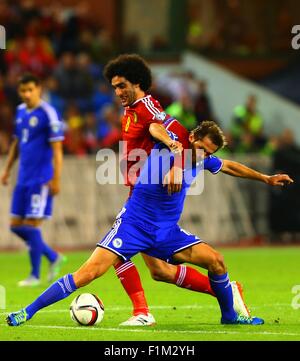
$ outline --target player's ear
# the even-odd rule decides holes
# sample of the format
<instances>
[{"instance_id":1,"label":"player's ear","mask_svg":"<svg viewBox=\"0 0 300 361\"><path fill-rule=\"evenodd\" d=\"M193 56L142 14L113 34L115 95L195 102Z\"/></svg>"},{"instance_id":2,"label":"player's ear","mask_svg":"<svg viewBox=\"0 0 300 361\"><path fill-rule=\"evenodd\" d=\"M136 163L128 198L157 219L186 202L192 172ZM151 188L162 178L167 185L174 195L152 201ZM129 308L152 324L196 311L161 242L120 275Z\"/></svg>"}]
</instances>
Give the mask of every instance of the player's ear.
<instances>
[{"instance_id":1,"label":"player's ear","mask_svg":"<svg viewBox=\"0 0 300 361\"><path fill-rule=\"evenodd\" d=\"M195 140L195 138L193 132L190 132L189 136L189 140L192 144Z\"/></svg>"}]
</instances>

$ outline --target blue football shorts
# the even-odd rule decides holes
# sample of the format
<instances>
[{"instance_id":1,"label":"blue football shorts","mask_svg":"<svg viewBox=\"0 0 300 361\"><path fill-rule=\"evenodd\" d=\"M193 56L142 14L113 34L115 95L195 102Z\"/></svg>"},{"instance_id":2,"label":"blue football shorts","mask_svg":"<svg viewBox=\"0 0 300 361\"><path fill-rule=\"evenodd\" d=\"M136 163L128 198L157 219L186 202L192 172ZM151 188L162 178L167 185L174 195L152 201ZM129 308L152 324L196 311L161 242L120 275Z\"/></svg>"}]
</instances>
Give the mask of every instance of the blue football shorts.
<instances>
[{"instance_id":1,"label":"blue football shorts","mask_svg":"<svg viewBox=\"0 0 300 361\"><path fill-rule=\"evenodd\" d=\"M11 210L11 214L13 217L30 218L40 219L45 218L50 218L52 214L52 202L53 198L49 190L49 186L45 184L37 184L26 186L17 184L14 190L12 198Z\"/></svg>"},{"instance_id":2,"label":"blue football shorts","mask_svg":"<svg viewBox=\"0 0 300 361\"><path fill-rule=\"evenodd\" d=\"M112 228L101 241L97 243L97 246L110 250L126 261L128 260L138 253L141 252L153 257L161 259L169 263L176 263L173 259L174 254L194 245L203 242L198 237L180 228L177 224L171 227L163 228L164 229L148 224L140 224L136 221L125 219L117 218Z\"/></svg>"}]
</instances>

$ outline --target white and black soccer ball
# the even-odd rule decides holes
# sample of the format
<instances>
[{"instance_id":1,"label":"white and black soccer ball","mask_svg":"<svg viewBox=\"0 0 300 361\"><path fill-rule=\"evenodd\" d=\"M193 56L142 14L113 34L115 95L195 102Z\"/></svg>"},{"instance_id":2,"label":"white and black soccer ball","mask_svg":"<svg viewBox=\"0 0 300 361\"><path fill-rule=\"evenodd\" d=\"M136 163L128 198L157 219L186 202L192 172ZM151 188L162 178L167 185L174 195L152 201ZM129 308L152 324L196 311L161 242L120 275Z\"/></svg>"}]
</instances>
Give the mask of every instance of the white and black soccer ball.
<instances>
[{"instance_id":1,"label":"white and black soccer ball","mask_svg":"<svg viewBox=\"0 0 300 361\"><path fill-rule=\"evenodd\" d=\"M104 307L103 303L100 298L93 294L89 293L84 293L77 296L72 302L70 306L70 315L72 320L80 325L89 326L96 325L94 324L99 324L102 320L104 316Z\"/></svg>"}]
</instances>

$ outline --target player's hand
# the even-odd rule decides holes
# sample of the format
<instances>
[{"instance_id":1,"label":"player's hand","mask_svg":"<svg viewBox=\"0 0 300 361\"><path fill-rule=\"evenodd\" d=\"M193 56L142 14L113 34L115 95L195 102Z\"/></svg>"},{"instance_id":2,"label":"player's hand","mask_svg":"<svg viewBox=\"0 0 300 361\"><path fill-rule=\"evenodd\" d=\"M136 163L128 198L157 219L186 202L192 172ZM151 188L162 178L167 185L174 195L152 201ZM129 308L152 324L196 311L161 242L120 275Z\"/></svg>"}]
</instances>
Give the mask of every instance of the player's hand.
<instances>
[{"instance_id":1,"label":"player's hand","mask_svg":"<svg viewBox=\"0 0 300 361\"><path fill-rule=\"evenodd\" d=\"M10 173L7 171L3 171L3 172L0 177L0 181L2 185L7 186L9 183Z\"/></svg>"},{"instance_id":2,"label":"player's hand","mask_svg":"<svg viewBox=\"0 0 300 361\"><path fill-rule=\"evenodd\" d=\"M183 147L181 143L177 141L174 140L173 139L169 145L169 149L175 154L179 154L182 153L183 149Z\"/></svg>"},{"instance_id":3,"label":"player's hand","mask_svg":"<svg viewBox=\"0 0 300 361\"><path fill-rule=\"evenodd\" d=\"M180 192L182 187L182 185L183 173L182 168L174 166L173 166L164 177L163 186L167 186L169 196L173 193Z\"/></svg>"},{"instance_id":4,"label":"player's hand","mask_svg":"<svg viewBox=\"0 0 300 361\"><path fill-rule=\"evenodd\" d=\"M268 178L267 182L269 185L276 186L282 186L293 183L294 181L286 174L275 174L277 175L268 176Z\"/></svg>"},{"instance_id":5,"label":"player's hand","mask_svg":"<svg viewBox=\"0 0 300 361\"><path fill-rule=\"evenodd\" d=\"M51 180L48 184L50 191L51 195L55 196L56 195L60 192L60 186L59 182L53 179L54 180Z\"/></svg>"}]
</instances>

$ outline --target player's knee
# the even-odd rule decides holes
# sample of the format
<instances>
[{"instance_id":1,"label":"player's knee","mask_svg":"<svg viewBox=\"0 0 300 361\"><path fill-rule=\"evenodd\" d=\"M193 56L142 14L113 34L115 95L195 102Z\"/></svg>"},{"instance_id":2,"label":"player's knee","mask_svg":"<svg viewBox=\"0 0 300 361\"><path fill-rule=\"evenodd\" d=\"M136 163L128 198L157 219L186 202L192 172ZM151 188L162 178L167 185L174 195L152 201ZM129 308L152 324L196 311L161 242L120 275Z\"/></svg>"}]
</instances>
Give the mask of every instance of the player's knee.
<instances>
[{"instance_id":1,"label":"player's knee","mask_svg":"<svg viewBox=\"0 0 300 361\"><path fill-rule=\"evenodd\" d=\"M214 274L218 274L220 275L226 273L226 268L223 255L215 251L211 258L211 261L208 268L208 271Z\"/></svg>"}]
</instances>

